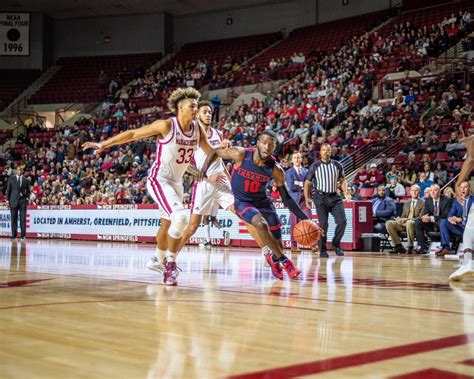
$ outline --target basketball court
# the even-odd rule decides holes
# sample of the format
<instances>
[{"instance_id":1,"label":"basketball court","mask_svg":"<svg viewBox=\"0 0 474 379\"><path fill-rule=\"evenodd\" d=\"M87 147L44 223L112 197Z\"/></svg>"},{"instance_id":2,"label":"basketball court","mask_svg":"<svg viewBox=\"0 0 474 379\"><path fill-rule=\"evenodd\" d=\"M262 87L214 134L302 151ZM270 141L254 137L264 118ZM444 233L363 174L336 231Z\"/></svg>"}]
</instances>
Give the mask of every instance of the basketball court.
<instances>
[{"instance_id":1,"label":"basketball court","mask_svg":"<svg viewBox=\"0 0 474 379\"><path fill-rule=\"evenodd\" d=\"M174 378L193 377L278 378L316 375L323 378L378 377L412 378L417 377L470 378L474 371L474 281L449 285L447 280L455 262L437 258L357 253L325 259L306 253L291 257L302 271L299 281L273 280L258 250L254 249L187 248L179 255L178 265L181 269L178 288L161 285L161 275L146 269L146 262L154 253L153 245L49 240L29 240L25 245L0 239L0 378Z\"/></svg>"}]
</instances>

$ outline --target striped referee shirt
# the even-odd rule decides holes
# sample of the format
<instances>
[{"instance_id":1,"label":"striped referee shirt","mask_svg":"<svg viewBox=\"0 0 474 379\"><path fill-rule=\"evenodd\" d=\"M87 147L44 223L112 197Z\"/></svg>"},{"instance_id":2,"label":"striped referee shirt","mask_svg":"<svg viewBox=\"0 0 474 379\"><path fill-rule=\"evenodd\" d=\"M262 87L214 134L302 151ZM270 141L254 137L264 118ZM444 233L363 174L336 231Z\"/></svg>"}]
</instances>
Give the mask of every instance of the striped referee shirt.
<instances>
[{"instance_id":1,"label":"striped referee shirt","mask_svg":"<svg viewBox=\"0 0 474 379\"><path fill-rule=\"evenodd\" d=\"M323 163L320 159L311 165L309 169L305 179L309 181L315 180L314 181L316 191L327 193L334 193L337 191L338 183L339 179L344 178L344 171L342 166L340 162L331 159L328 163Z\"/></svg>"}]
</instances>

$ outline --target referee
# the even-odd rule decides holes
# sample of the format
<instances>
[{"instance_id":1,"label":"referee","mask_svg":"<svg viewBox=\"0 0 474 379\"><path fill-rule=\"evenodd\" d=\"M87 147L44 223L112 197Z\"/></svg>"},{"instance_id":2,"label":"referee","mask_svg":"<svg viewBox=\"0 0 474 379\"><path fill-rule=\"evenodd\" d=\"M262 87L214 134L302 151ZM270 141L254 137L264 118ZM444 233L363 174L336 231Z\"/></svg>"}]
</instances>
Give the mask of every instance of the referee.
<instances>
[{"instance_id":1,"label":"referee","mask_svg":"<svg viewBox=\"0 0 474 379\"><path fill-rule=\"evenodd\" d=\"M336 255L343 257L344 253L340 246L347 222L341 196L337 192L338 184L340 181L342 190L347 200L351 199L344 173L341 163L331 159L331 146L326 143L321 146L320 153L320 160L316 161L311 165L305 178L304 193L307 207L311 209L310 199L312 182L314 181L315 194L314 201L316 208L319 222L322 229L322 233L319 241L320 257L328 257L326 243L327 239L328 221L329 212L334 217L336 225L335 233L332 241L332 245L335 250Z\"/></svg>"}]
</instances>

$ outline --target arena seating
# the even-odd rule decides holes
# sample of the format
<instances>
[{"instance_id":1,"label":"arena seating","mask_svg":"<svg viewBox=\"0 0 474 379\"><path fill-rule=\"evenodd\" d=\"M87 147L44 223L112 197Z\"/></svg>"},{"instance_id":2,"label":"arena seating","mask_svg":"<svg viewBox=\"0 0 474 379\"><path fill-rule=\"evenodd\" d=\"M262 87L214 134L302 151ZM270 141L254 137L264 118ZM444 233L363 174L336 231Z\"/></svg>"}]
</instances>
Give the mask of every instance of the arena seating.
<instances>
[{"instance_id":1,"label":"arena seating","mask_svg":"<svg viewBox=\"0 0 474 379\"><path fill-rule=\"evenodd\" d=\"M18 96L32 83L40 76L40 70L0 70L0 111L6 107Z\"/></svg>"},{"instance_id":2,"label":"arena seating","mask_svg":"<svg viewBox=\"0 0 474 379\"><path fill-rule=\"evenodd\" d=\"M149 53L147 54L121 55L111 56L95 56L62 58L57 62L61 67L59 71L30 99L30 103L35 104L58 103L83 103L99 101L103 100L109 91L105 88L101 88L99 81L99 76L102 69L107 76L109 80L114 79L120 71L126 68L129 73L133 74L135 70L140 68L144 70L153 64L159 61L162 57L162 53ZM124 84L132 77L124 78Z\"/></svg>"},{"instance_id":3,"label":"arena seating","mask_svg":"<svg viewBox=\"0 0 474 379\"><path fill-rule=\"evenodd\" d=\"M188 61L195 62L200 61L206 61L210 63L216 61L222 70L222 65L228 56L233 60L240 63L246 58L249 59L259 52L272 44L282 38L282 32L273 33L254 35L235 38L223 39L185 44L177 55L170 61L165 64L162 69L165 70L170 69L178 63L184 63Z\"/></svg>"},{"instance_id":4,"label":"arena seating","mask_svg":"<svg viewBox=\"0 0 474 379\"><path fill-rule=\"evenodd\" d=\"M296 29L290 35L290 36L261 55L253 62L260 68L267 68L269 63L272 58L290 57L294 53L302 52L306 55L312 51L327 51L341 46L353 37L371 29L381 23L388 18L388 11L381 11L363 15L329 22Z\"/></svg>"}]
</instances>

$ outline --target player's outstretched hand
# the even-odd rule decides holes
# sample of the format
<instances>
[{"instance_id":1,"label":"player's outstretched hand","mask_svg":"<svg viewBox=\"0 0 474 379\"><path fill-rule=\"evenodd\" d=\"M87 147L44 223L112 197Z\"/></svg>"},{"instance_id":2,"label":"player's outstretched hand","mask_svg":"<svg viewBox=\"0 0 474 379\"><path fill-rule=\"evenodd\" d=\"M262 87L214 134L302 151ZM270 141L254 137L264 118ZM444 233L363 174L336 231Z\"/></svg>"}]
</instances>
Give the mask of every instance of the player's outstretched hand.
<instances>
[{"instance_id":1,"label":"player's outstretched hand","mask_svg":"<svg viewBox=\"0 0 474 379\"><path fill-rule=\"evenodd\" d=\"M221 183L225 182L226 177L225 175L217 174L213 174L209 176L207 180L211 183Z\"/></svg>"},{"instance_id":2,"label":"player's outstretched hand","mask_svg":"<svg viewBox=\"0 0 474 379\"><path fill-rule=\"evenodd\" d=\"M93 149L98 152L101 152L102 150L102 144L100 143L91 142L87 142L83 144L82 147L83 150Z\"/></svg>"},{"instance_id":3,"label":"player's outstretched hand","mask_svg":"<svg viewBox=\"0 0 474 379\"><path fill-rule=\"evenodd\" d=\"M468 154L471 158L474 158L474 134L472 135L464 138L460 140L460 143L462 143L466 145L466 147Z\"/></svg>"}]
</instances>

